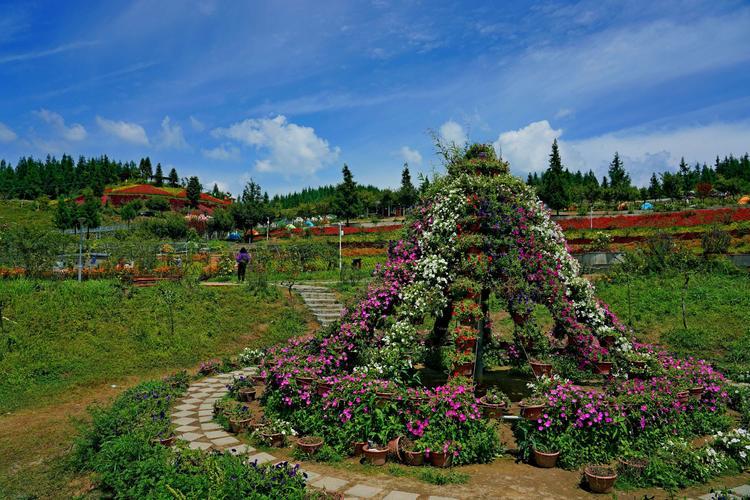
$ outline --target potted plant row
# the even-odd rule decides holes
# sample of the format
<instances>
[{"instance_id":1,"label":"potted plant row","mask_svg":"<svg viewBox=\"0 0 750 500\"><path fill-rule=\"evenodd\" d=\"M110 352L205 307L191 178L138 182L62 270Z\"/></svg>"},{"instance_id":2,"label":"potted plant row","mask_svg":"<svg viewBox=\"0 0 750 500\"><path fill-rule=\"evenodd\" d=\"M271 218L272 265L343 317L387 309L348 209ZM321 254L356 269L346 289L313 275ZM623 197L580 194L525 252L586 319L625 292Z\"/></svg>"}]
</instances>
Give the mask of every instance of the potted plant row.
<instances>
[{"instance_id":1,"label":"potted plant row","mask_svg":"<svg viewBox=\"0 0 750 500\"><path fill-rule=\"evenodd\" d=\"M480 398L480 405L486 418L501 418L511 405L510 400L505 393L494 387L488 389L486 394Z\"/></svg>"}]
</instances>

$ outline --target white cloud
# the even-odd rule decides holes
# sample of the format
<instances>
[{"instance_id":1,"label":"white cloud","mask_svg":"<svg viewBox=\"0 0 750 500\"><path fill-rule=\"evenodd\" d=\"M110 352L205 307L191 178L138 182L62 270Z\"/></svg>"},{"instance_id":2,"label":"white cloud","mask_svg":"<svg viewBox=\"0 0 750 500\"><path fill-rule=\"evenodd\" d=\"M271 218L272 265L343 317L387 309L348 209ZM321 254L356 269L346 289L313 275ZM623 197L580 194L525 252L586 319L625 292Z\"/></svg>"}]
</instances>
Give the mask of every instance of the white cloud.
<instances>
[{"instance_id":1,"label":"white cloud","mask_svg":"<svg viewBox=\"0 0 750 500\"><path fill-rule=\"evenodd\" d=\"M467 141L467 136L462 126L453 120L449 120L442 124L439 130L440 136L448 145L452 143L462 147Z\"/></svg>"},{"instance_id":2,"label":"white cloud","mask_svg":"<svg viewBox=\"0 0 750 500\"><path fill-rule=\"evenodd\" d=\"M220 145L215 148L209 149L203 149L202 152L203 156L210 159L226 161L227 160L236 160L240 158L240 153L239 149L235 146L227 145Z\"/></svg>"},{"instance_id":3,"label":"white cloud","mask_svg":"<svg viewBox=\"0 0 750 500\"><path fill-rule=\"evenodd\" d=\"M72 43L61 45L48 49L37 51L8 55L0 57L0 64L38 59L39 58L55 55L92 46L99 43L96 41L81 41Z\"/></svg>"},{"instance_id":4,"label":"white cloud","mask_svg":"<svg viewBox=\"0 0 750 500\"><path fill-rule=\"evenodd\" d=\"M560 108L556 113L554 116L557 119L561 119L566 117L571 116L574 114L574 110L570 108Z\"/></svg>"},{"instance_id":5,"label":"white cloud","mask_svg":"<svg viewBox=\"0 0 750 500\"><path fill-rule=\"evenodd\" d=\"M530 172L540 172L546 168L552 142L557 137L564 166L571 170L594 171L600 178L607 173L607 168L615 152L618 151L635 185L646 185L652 172L675 170L682 156L692 165L696 162L711 164L716 156L741 155L747 151L750 134L750 122L718 123L663 130L627 129L588 138L568 141L561 139L563 129L553 129L547 120L532 123L520 129L501 133L493 146L510 162L513 173L524 176Z\"/></svg>"},{"instance_id":6,"label":"white cloud","mask_svg":"<svg viewBox=\"0 0 750 500\"><path fill-rule=\"evenodd\" d=\"M205 124L198 119L193 116L190 116L190 122L192 127L196 132L200 132L204 131L206 127Z\"/></svg>"},{"instance_id":7,"label":"white cloud","mask_svg":"<svg viewBox=\"0 0 750 500\"><path fill-rule=\"evenodd\" d=\"M400 153L404 161L412 165L420 165L422 162L422 156L420 152L407 146L403 146L400 150Z\"/></svg>"},{"instance_id":8,"label":"white cloud","mask_svg":"<svg viewBox=\"0 0 750 500\"><path fill-rule=\"evenodd\" d=\"M5 123L0 122L0 142L6 143L14 141L17 137L17 135L14 131L4 124Z\"/></svg>"},{"instance_id":9,"label":"white cloud","mask_svg":"<svg viewBox=\"0 0 750 500\"><path fill-rule=\"evenodd\" d=\"M165 116L161 124L161 129L159 146L164 148L183 149L187 148L188 146L183 134L181 126L177 124L172 124L169 116Z\"/></svg>"},{"instance_id":10,"label":"white cloud","mask_svg":"<svg viewBox=\"0 0 750 500\"><path fill-rule=\"evenodd\" d=\"M142 145L148 145L149 141L148 137L143 127L135 123L130 122L110 120L97 116L96 120L101 129L107 133L127 142Z\"/></svg>"},{"instance_id":11,"label":"white cloud","mask_svg":"<svg viewBox=\"0 0 750 500\"><path fill-rule=\"evenodd\" d=\"M73 124L69 126L66 126L64 119L60 114L44 109L40 109L39 111L35 111L34 114L47 124L51 125L53 129L57 131L63 139L70 141L79 141L85 139L87 135L85 128L79 124Z\"/></svg>"},{"instance_id":12,"label":"white cloud","mask_svg":"<svg viewBox=\"0 0 750 500\"><path fill-rule=\"evenodd\" d=\"M547 166L547 161L552 142L562 134L562 129L554 130L546 119L538 122L534 122L520 129L503 132L493 144L497 153L510 162L511 166L517 172L525 173L544 170Z\"/></svg>"},{"instance_id":13,"label":"white cloud","mask_svg":"<svg viewBox=\"0 0 750 500\"><path fill-rule=\"evenodd\" d=\"M247 145L266 150L270 155L266 158L257 160L255 166L256 170L264 172L277 172L289 176L296 174L302 174L311 175L337 159L340 152L338 147L331 148L327 141L317 136L313 128L287 122L286 116L279 115L272 119L248 119L234 124L227 128L219 128L212 131L213 137L225 137Z\"/></svg>"}]
</instances>

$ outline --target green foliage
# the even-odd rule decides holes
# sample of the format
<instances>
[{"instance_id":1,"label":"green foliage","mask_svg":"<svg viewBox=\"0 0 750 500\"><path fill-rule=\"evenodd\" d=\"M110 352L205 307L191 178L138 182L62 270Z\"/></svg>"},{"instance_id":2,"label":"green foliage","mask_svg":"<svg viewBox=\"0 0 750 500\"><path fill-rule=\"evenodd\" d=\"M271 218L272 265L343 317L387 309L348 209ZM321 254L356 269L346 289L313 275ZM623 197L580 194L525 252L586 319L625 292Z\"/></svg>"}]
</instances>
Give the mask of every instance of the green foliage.
<instances>
[{"instance_id":1,"label":"green foliage","mask_svg":"<svg viewBox=\"0 0 750 500\"><path fill-rule=\"evenodd\" d=\"M11 409L36 404L42 396L47 401L76 387L114 383L121 378L147 370L189 367L208 357L239 350L240 346L255 347L281 341L304 332L307 325L300 312L277 301L252 297L242 287L211 288L168 285L175 294L173 307L175 335L170 335L170 324L158 287L131 290L114 281L96 280L82 283L17 280L0 282L0 287L9 299L3 314L15 322L5 324L6 333L18 342L9 353L4 341L0 346L0 407ZM263 338L257 333L263 328Z\"/></svg>"},{"instance_id":2,"label":"green foliage","mask_svg":"<svg viewBox=\"0 0 750 500\"><path fill-rule=\"evenodd\" d=\"M137 217L140 206L140 201L135 201L125 204L120 210L120 215L122 220L127 223L130 224L131 221Z\"/></svg>"},{"instance_id":3,"label":"green foliage","mask_svg":"<svg viewBox=\"0 0 750 500\"><path fill-rule=\"evenodd\" d=\"M467 474L452 470L448 471L441 471L430 468L427 468L419 472L418 478L427 483L438 485L453 484L464 484L468 482L470 476Z\"/></svg>"},{"instance_id":4,"label":"green foliage","mask_svg":"<svg viewBox=\"0 0 750 500\"><path fill-rule=\"evenodd\" d=\"M154 237L162 239L181 240L186 238L188 234L188 226L187 222L183 216L179 214L169 212L160 217L155 217L146 219L138 226L138 230L142 233L146 233L147 237Z\"/></svg>"},{"instance_id":5,"label":"green foliage","mask_svg":"<svg viewBox=\"0 0 750 500\"><path fill-rule=\"evenodd\" d=\"M17 266L24 268L29 276L38 277L51 274L53 264L58 261L58 256L73 248L75 238L58 232L31 226L19 226L15 225L4 229L0 229L0 265Z\"/></svg>"},{"instance_id":6,"label":"green foliage","mask_svg":"<svg viewBox=\"0 0 750 500\"><path fill-rule=\"evenodd\" d=\"M256 183L251 179L245 186L242 194L236 202L230 208L233 219L236 226L244 230L251 230L259 224L265 222L270 215L267 196L262 193L260 185Z\"/></svg>"},{"instance_id":7,"label":"green foliage","mask_svg":"<svg viewBox=\"0 0 750 500\"><path fill-rule=\"evenodd\" d=\"M146 199L145 205L148 209L159 212L170 210L170 205L167 199L162 197L153 196Z\"/></svg>"},{"instance_id":8,"label":"green foliage","mask_svg":"<svg viewBox=\"0 0 750 500\"><path fill-rule=\"evenodd\" d=\"M345 220L348 226L350 219L359 215L361 207L360 206L361 201L357 186L350 171L348 166L345 164L342 170L343 180L336 188L336 192L332 204L332 208L336 215Z\"/></svg>"},{"instance_id":9,"label":"green foliage","mask_svg":"<svg viewBox=\"0 0 750 500\"><path fill-rule=\"evenodd\" d=\"M552 150L549 161L549 166L542 177L540 194L540 198L552 209L558 212L562 209L567 208L570 202L568 187L559 152L556 138L552 145Z\"/></svg>"},{"instance_id":10,"label":"green foliage","mask_svg":"<svg viewBox=\"0 0 750 500\"><path fill-rule=\"evenodd\" d=\"M249 498L266 499L285 498L304 499L304 478L297 467L246 464L243 457L236 457L228 453L214 454L188 449L183 445L177 450L152 442L153 438L164 435L169 423L168 410L174 399L184 393L185 386L176 387L166 382L146 382L131 389L119 396L110 408L94 407L92 411L92 424L83 427L74 450L74 463L79 469L93 471L100 488L118 498Z\"/></svg>"},{"instance_id":11,"label":"green foliage","mask_svg":"<svg viewBox=\"0 0 750 500\"><path fill-rule=\"evenodd\" d=\"M702 235L701 242L704 255L719 254L724 254L728 251L731 241L731 236L728 232L723 230L719 226L714 225Z\"/></svg>"}]
</instances>

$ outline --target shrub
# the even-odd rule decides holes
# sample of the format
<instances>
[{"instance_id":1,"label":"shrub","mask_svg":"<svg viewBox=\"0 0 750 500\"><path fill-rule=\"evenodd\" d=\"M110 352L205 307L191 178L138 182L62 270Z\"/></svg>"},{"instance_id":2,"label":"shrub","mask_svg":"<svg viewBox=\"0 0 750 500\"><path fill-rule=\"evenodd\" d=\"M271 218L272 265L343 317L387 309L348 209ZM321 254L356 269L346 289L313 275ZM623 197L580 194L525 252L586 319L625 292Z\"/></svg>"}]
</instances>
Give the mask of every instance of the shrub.
<instances>
[{"instance_id":1,"label":"shrub","mask_svg":"<svg viewBox=\"0 0 750 500\"><path fill-rule=\"evenodd\" d=\"M707 231L702 236L701 242L704 255L719 254L724 254L728 251L731 241L731 237L729 233L721 229L716 224Z\"/></svg>"}]
</instances>

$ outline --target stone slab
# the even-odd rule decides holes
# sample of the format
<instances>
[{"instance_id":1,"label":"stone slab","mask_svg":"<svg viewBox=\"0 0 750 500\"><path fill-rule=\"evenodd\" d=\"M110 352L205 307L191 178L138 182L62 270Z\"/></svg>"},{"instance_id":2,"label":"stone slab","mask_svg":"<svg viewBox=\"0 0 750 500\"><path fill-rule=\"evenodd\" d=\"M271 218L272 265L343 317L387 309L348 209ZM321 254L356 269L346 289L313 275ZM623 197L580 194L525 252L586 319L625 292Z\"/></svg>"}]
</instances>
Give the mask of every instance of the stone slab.
<instances>
[{"instance_id":1,"label":"stone slab","mask_svg":"<svg viewBox=\"0 0 750 500\"><path fill-rule=\"evenodd\" d=\"M174 430L179 433L185 433L189 432L198 431L199 427L198 426L188 425L185 425L178 427Z\"/></svg>"},{"instance_id":2,"label":"stone slab","mask_svg":"<svg viewBox=\"0 0 750 500\"><path fill-rule=\"evenodd\" d=\"M176 412L172 414L173 417L177 417L178 418L195 416L197 412L190 410L181 410L183 411Z\"/></svg>"},{"instance_id":3,"label":"stone slab","mask_svg":"<svg viewBox=\"0 0 750 500\"><path fill-rule=\"evenodd\" d=\"M207 423L202 423L200 428L204 431L217 430L222 429L222 428L219 424L211 422Z\"/></svg>"},{"instance_id":4,"label":"stone slab","mask_svg":"<svg viewBox=\"0 0 750 500\"><path fill-rule=\"evenodd\" d=\"M349 483L343 479L326 476L324 476L317 481L311 484L311 486L328 491L337 491Z\"/></svg>"},{"instance_id":5,"label":"stone slab","mask_svg":"<svg viewBox=\"0 0 750 500\"><path fill-rule=\"evenodd\" d=\"M192 417L183 417L179 418L173 418L173 420L174 424L179 425L187 425L192 423L196 421L196 418Z\"/></svg>"},{"instance_id":6,"label":"stone slab","mask_svg":"<svg viewBox=\"0 0 750 500\"><path fill-rule=\"evenodd\" d=\"M232 447L226 450L231 454L236 456L239 455L243 455L257 451L252 447L245 444L240 444L240 445Z\"/></svg>"},{"instance_id":7,"label":"stone slab","mask_svg":"<svg viewBox=\"0 0 750 500\"><path fill-rule=\"evenodd\" d=\"M393 490L384 497L383 500L417 500L419 496L418 494L400 491L398 490Z\"/></svg>"},{"instance_id":8,"label":"stone slab","mask_svg":"<svg viewBox=\"0 0 750 500\"><path fill-rule=\"evenodd\" d=\"M264 452L262 452L248 457L248 462L251 463L255 461L260 465L261 464L274 461L277 459L274 456Z\"/></svg>"},{"instance_id":9,"label":"stone slab","mask_svg":"<svg viewBox=\"0 0 750 500\"><path fill-rule=\"evenodd\" d=\"M453 497L434 496L430 496L429 495L428 500L459 500Z\"/></svg>"},{"instance_id":10,"label":"stone slab","mask_svg":"<svg viewBox=\"0 0 750 500\"><path fill-rule=\"evenodd\" d=\"M213 409L206 409L198 411L198 415L199 417L204 416L212 416L213 414Z\"/></svg>"},{"instance_id":11,"label":"stone slab","mask_svg":"<svg viewBox=\"0 0 750 500\"><path fill-rule=\"evenodd\" d=\"M239 444L239 441L233 437L229 436L212 440L213 444L219 447L234 446Z\"/></svg>"},{"instance_id":12,"label":"stone slab","mask_svg":"<svg viewBox=\"0 0 750 500\"><path fill-rule=\"evenodd\" d=\"M213 418L211 415L208 415L204 416L200 416L199 415L198 420L200 423L204 423L209 422L213 420Z\"/></svg>"},{"instance_id":13,"label":"stone slab","mask_svg":"<svg viewBox=\"0 0 750 500\"><path fill-rule=\"evenodd\" d=\"M211 440L228 437L231 437L228 433L223 430L210 430L212 431L205 432L205 436Z\"/></svg>"},{"instance_id":14,"label":"stone slab","mask_svg":"<svg viewBox=\"0 0 750 500\"><path fill-rule=\"evenodd\" d=\"M750 497L750 484L746 484L748 485L744 485L731 489L730 491L736 495L737 495L744 498L745 497Z\"/></svg>"},{"instance_id":15,"label":"stone slab","mask_svg":"<svg viewBox=\"0 0 750 500\"><path fill-rule=\"evenodd\" d=\"M195 441L189 443L189 448L193 449L197 449L204 450L208 449L212 446L211 443Z\"/></svg>"},{"instance_id":16,"label":"stone slab","mask_svg":"<svg viewBox=\"0 0 750 500\"><path fill-rule=\"evenodd\" d=\"M188 432L178 436L180 439L191 442L196 441L203 438L205 434L201 433L192 432Z\"/></svg>"},{"instance_id":17,"label":"stone slab","mask_svg":"<svg viewBox=\"0 0 750 500\"><path fill-rule=\"evenodd\" d=\"M346 495L361 498L372 498L374 497L383 491L383 489L378 487L371 486L363 484L357 484L343 493Z\"/></svg>"},{"instance_id":18,"label":"stone slab","mask_svg":"<svg viewBox=\"0 0 750 500\"><path fill-rule=\"evenodd\" d=\"M300 469L300 472L306 474L307 476L305 480L306 482L310 483L314 482L319 478L322 476L318 473L314 472L308 470Z\"/></svg>"}]
</instances>

